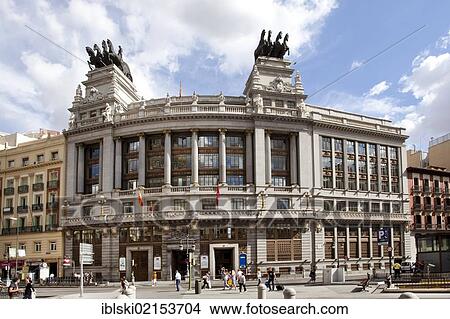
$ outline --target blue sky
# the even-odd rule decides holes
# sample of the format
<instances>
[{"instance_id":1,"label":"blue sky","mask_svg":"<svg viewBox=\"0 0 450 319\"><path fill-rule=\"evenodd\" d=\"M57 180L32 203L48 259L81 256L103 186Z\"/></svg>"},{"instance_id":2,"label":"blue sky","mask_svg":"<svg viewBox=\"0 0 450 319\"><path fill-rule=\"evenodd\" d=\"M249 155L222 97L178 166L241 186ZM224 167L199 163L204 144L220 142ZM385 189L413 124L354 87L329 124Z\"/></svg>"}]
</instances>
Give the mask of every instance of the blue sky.
<instances>
[{"instance_id":1,"label":"blue sky","mask_svg":"<svg viewBox=\"0 0 450 319\"><path fill-rule=\"evenodd\" d=\"M227 95L241 95L244 85L253 62L253 51L257 44L261 29L271 29L275 33L280 30L290 35L291 59L296 62L295 68L301 72L306 92L311 94L412 31L424 25L422 30L329 88L309 98L310 103L391 119L395 123L406 128L410 138L407 144L425 149L430 138L442 135L449 131L450 71L450 1L354 1L320 0L313 1L231 0L224 2L200 0L182 1L90 1L86 0L58 1L18 1L0 0L0 40L5 44L0 53L0 131L12 132L43 128L65 129L69 114L67 110L71 103L77 84L84 80L88 67L27 29L24 25L29 25L83 59L87 59L83 48L108 37L117 45L121 44L141 95L148 98L165 96L166 92L177 95L181 79L184 94L189 95L195 90L199 94L218 94L221 90Z\"/></svg>"}]
</instances>

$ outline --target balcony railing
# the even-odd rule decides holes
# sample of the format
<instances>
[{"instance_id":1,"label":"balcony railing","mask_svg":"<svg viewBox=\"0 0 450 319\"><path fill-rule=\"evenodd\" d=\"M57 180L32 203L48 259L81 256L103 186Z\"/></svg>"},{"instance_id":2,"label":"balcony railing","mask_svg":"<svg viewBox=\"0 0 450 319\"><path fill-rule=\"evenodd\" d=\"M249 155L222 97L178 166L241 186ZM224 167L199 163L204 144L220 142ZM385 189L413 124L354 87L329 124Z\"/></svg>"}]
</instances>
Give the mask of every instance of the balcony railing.
<instances>
[{"instance_id":1,"label":"balcony railing","mask_svg":"<svg viewBox=\"0 0 450 319\"><path fill-rule=\"evenodd\" d=\"M430 187L428 186L423 186L423 192L426 193L430 193Z\"/></svg>"},{"instance_id":2,"label":"balcony railing","mask_svg":"<svg viewBox=\"0 0 450 319\"><path fill-rule=\"evenodd\" d=\"M438 187L434 187L433 189L433 193L436 195L440 195L441 193L441 189Z\"/></svg>"},{"instance_id":3,"label":"balcony railing","mask_svg":"<svg viewBox=\"0 0 450 319\"><path fill-rule=\"evenodd\" d=\"M18 187L18 192L19 194L28 193L29 189L29 185L21 185L19 186Z\"/></svg>"},{"instance_id":4,"label":"balcony railing","mask_svg":"<svg viewBox=\"0 0 450 319\"><path fill-rule=\"evenodd\" d=\"M4 194L5 196L14 195L14 187L8 187L4 188Z\"/></svg>"},{"instance_id":5,"label":"balcony railing","mask_svg":"<svg viewBox=\"0 0 450 319\"><path fill-rule=\"evenodd\" d=\"M47 209L55 209L59 208L59 202L51 202L47 203Z\"/></svg>"},{"instance_id":6,"label":"balcony railing","mask_svg":"<svg viewBox=\"0 0 450 319\"><path fill-rule=\"evenodd\" d=\"M45 231L54 231L58 230L59 226L55 224L51 225L46 225L45 227Z\"/></svg>"},{"instance_id":7,"label":"balcony railing","mask_svg":"<svg viewBox=\"0 0 450 319\"><path fill-rule=\"evenodd\" d=\"M413 206L413 210L417 210L416 211L418 210L422 210L423 209L421 204L414 204Z\"/></svg>"},{"instance_id":8,"label":"balcony railing","mask_svg":"<svg viewBox=\"0 0 450 319\"><path fill-rule=\"evenodd\" d=\"M424 207L425 210L432 210L432 205L430 204L425 204Z\"/></svg>"},{"instance_id":9,"label":"balcony railing","mask_svg":"<svg viewBox=\"0 0 450 319\"><path fill-rule=\"evenodd\" d=\"M47 182L47 188L50 189L57 189L59 186L59 180L51 180Z\"/></svg>"},{"instance_id":10,"label":"balcony railing","mask_svg":"<svg viewBox=\"0 0 450 319\"><path fill-rule=\"evenodd\" d=\"M21 206L17 206L17 212L20 213L27 213L29 212L29 208L28 205L25 205Z\"/></svg>"},{"instance_id":11,"label":"balcony railing","mask_svg":"<svg viewBox=\"0 0 450 319\"><path fill-rule=\"evenodd\" d=\"M42 232L43 227L40 225L36 225L38 226L31 226L23 227L19 228L19 232L21 233L38 232Z\"/></svg>"},{"instance_id":12,"label":"balcony railing","mask_svg":"<svg viewBox=\"0 0 450 319\"><path fill-rule=\"evenodd\" d=\"M13 214L14 212L14 211L13 207L4 207L3 209L3 213L6 214Z\"/></svg>"},{"instance_id":13,"label":"balcony railing","mask_svg":"<svg viewBox=\"0 0 450 319\"><path fill-rule=\"evenodd\" d=\"M419 185L415 185L411 187L411 192L420 192L420 186Z\"/></svg>"},{"instance_id":14,"label":"balcony railing","mask_svg":"<svg viewBox=\"0 0 450 319\"><path fill-rule=\"evenodd\" d=\"M44 183L34 183L32 187L32 190L36 192L39 191L43 191L44 189Z\"/></svg>"},{"instance_id":15,"label":"balcony railing","mask_svg":"<svg viewBox=\"0 0 450 319\"><path fill-rule=\"evenodd\" d=\"M41 211L43 210L43 206L45 206L41 203L37 204L32 204L32 211Z\"/></svg>"},{"instance_id":16,"label":"balcony railing","mask_svg":"<svg viewBox=\"0 0 450 319\"><path fill-rule=\"evenodd\" d=\"M444 211L446 212L450 212L450 205L446 205L445 207L444 205Z\"/></svg>"}]
</instances>

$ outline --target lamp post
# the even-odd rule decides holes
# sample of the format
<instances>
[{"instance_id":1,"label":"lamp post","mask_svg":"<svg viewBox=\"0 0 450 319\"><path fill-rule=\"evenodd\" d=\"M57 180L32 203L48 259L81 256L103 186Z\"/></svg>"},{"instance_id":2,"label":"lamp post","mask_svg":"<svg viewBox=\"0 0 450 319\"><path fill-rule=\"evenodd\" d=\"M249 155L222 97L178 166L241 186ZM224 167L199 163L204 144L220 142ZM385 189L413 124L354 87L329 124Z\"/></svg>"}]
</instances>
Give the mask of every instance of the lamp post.
<instances>
[{"instance_id":1,"label":"lamp post","mask_svg":"<svg viewBox=\"0 0 450 319\"><path fill-rule=\"evenodd\" d=\"M18 221L18 218L14 217L9 217L10 220L16 221L16 234L15 257L15 276L18 277L18 251L19 245L18 241L19 237L19 229L17 221ZM8 253L8 267L9 265L9 251Z\"/></svg>"},{"instance_id":2,"label":"lamp post","mask_svg":"<svg viewBox=\"0 0 450 319\"><path fill-rule=\"evenodd\" d=\"M193 254L195 250L195 246L194 241L193 239L189 239L189 234L187 234L185 238L180 240L180 250L182 251L184 250L183 243L186 242L186 248L188 259L187 269L188 275L188 290L191 290L192 284L192 273L193 257L190 252L192 249L192 254Z\"/></svg>"}]
</instances>

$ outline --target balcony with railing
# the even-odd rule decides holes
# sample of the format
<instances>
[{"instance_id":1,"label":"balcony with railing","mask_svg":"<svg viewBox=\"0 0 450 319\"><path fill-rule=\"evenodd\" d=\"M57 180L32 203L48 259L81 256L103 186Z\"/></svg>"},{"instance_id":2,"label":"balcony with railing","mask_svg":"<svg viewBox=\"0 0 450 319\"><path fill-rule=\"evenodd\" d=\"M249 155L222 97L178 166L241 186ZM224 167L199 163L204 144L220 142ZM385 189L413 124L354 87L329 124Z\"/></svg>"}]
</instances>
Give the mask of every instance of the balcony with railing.
<instances>
[{"instance_id":1,"label":"balcony with railing","mask_svg":"<svg viewBox=\"0 0 450 319\"><path fill-rule=\"evenodd\" d=\"M45 231L55 231L59 230L59 226L56 224L49 224L51 225L46 225L45 227Z\"/></svg>"},{"instance_id":2,"label":"balcony with railing","mask_svg":"<svg viewBox=\"0 0 450 319\"><path fill-rule=\"evenodd\" d=\"M444 205L444 211L446 212L450 212L450 205Z\"/></svg>"},{"instance_id":3,"label":"balcony with railing","mask_svg":"<svg viewBox=\"0 0 450 319\"><path fill-rule=\"evenodd\" d=\"M13 214L14 212L14 211L13 207L4 207L3 210L3 214Z\"/></svg>"},{"instance_id":4,"label":"balcony with railing","mask_svg":"<svg viewBox=\"0 0 450 319\"><path fill-rule=\"evenodd\" d=\"M424 210L427 211L431 211L433 208L434 207L430 204L425 204L424 206Z\"/></svg>"},{"instance_id":5,"label":"balcony with railing","mask_svg":"<svg viewBox=\"0 0 450 319\"><path fill-rule=\"evenodd\" d=\"M5 196L14 195L14 187L8 187L4 188L4 194Z\"/></svg>"},{"instance_id":6,"label":"balcony with railing","mask_svg":"<svg viewBox=\"0 0 450 319\"><path fill-rule=\"evenodd\" d=\"M412 209L414 211L421 211L423 210L423 206L419 203L414 203Z\"/></svg>"},{"instance_id":7,"label":"balcony with railing","mask_svg":"<svg viewBox=\"0 0 450 319\"><path fill-rule=\"evenodd\" d=\"M25 214L29 212L29 208L28 205L20 205L22 206L17 206L17 213L21 214Z\"/></svg>"},{"instance_id":8,"label":"balcony with railing","mask_svg":"<svg viewBox=\"0 0 450 319\"><path fill-rule=\"evenodd\" d=\"M423 192L424 194L428 194L431 193L431 189L430 186L423 186Z\"/></svg>"},{"instance_id":9,"label":"balcony with railing","mask_svg":"<svg viewBox=\"0 0 450 319\"><path fill-rule=\"evenodd\" d=\"M59 202L48 202L47 205L47 209L52 209L52 210L60 208L59 207Z\"/></svg>"},{"instance_id":10,"label":"balcony with railing","mask_svg":"<svg viewBox=\"0 0 450 319\"><path fill-rule=\"evenodd\" d=\"M411 188L411 192L414 193L418 193L422 190L421 189L419 185L413 185Z\"/></svg>"},{"instance_id":11,"label":"balcony with railing","mask_svg":"<svg viewBox=\"0 0 450 319\"><path fill-rule=\"evenodd\" d=\"M37 203L39 204L32 204L32 211L34 212L38 212L43 211L43 209L44 205L41 203Z\"/></svg>"},{"instance_id":12,"label":"balcony with railing","mask_svg":"<svg viewBox=\"0 0 450 319\"><path fill-rule=\"evenodd\" d=\"M19 228L19 232L22 233L29 233L42 232L43 228L41 225L34 225L36 226L31 226L23 227Z\"/></svg>"},{"instance_id":13,"label":"balcony with railing","mask_svg":"<svg viewBox=\"0 0 450 319\"><path fill-rule=\"evenodd\" d=\"M443 188L442 193L444 194L442 195L449 196L450 194L450 189L448 188Z\"/></svg>"},{"instance_id":14,"label":"balcony with railing","mask_svg":"<svg viewBox=\"0 0 450 319\"><path fill-rule=\"evenodd\" d=\"M44 189L44 183L34 183L32 186L32 190L36 192L41 191L45 190Z\"/></svg>"},{"instance_id":15,"label":"balcony with railing","mask_svg":"<svg viewBox=\"0 0 450 319\"><path fill-rule=\"evenodd\" d=\"M21 185L19 186L18 187L18 193L21 194L28 193L29 189L29 185Z\"/></svg>"},{"instance_id":16,"label":"balcony with railing","mask_svg":"<svg viewBox=\"0 0 450 319\"><path fill-rule=\"evenodd\" d=\"M436 196L440 196L441 194L441 188L439 187L433 187L433 194Z\"/></svg>"},{"instance_id":17,"label":"balcony with railing","mask_svg":"<svg viewBox=\"0 0 450 319\"><path fill-rule=\"evenodd\" d=\"M50 189L57 189L59 186L59 180L51 180L47 182L47 188Z\"/></svg>"}]
</instances>

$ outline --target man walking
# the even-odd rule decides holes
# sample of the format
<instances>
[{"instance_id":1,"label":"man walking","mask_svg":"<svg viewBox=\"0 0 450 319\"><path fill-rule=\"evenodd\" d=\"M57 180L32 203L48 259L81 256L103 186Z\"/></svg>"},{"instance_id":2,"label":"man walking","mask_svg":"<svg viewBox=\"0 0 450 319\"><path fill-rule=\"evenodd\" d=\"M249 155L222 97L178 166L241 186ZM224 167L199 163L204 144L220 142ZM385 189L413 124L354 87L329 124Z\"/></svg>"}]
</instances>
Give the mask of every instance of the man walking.
<instances>
[{"instance_id":1,"label":"man walking","mask_svg":"<svg viewBox=\"0 0 450 319\"><path fill-rule=\"evenodd\" d=\"M274 291L275 289L275 284L274 284L276 276L274 270L273 272L273 268L269 268L268 273L268 281L269 291Z\"/></svg>"},{"instance_id":2,"label":"man walking","mask_svg":"<svg viewBox=\"0 0 450 319\"><path fill-rule=\"evenodd\" d=\"M393 266L394 274L394 279L400 278L401 274L401 266L397 261L396 264L395 262Z\"/></svg>"},{"instance_id":3,"label":"man walking","mask_svg":"<svg viewBox=\"0 0 450 319\"><path fill-rule=\"evenodd\" d=\"M242 288L244 288L244 292L246 292L247 291L246 286L246 279L244 274L243 273L238 277L239 291L241 294L242 292Z\"/></svg>"},{"instance_id":4,"label":"man walking","mask_svg":"<svg viewBox=\"0 0 450 319\"><path fill-rule=\"evenodd\" d=\"M181 282L181 275L178 270L176 270L175 279L176 287L176 291L180 291L179 287Z\"/></svg>"}]
</instances>

